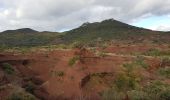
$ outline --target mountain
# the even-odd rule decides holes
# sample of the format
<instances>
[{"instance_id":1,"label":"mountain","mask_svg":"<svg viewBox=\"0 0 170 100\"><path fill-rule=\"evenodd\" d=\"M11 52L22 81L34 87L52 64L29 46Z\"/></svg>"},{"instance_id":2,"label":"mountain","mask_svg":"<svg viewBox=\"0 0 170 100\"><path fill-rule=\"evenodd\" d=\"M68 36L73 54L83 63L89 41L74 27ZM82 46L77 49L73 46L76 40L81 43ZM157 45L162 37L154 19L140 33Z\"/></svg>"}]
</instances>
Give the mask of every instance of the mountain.
<instances>
[{"instance_id":1,"label":"mountain","mask_svg":"<svg viewBox=\"0 0 170 100\"><path fill-rule=\"evenodd\" d=\"M100 43L108 42L129 43L170 43L170 32L165 32L155 31L137 27L112 19L108 19L100 22L89 23L87 22L83 24L79 27L62 33L54 32L47 32L49 31L40 32L27 28L23 29L13 30L3 31L5 32L0 33L0 45L13 46L37 46L41 45L60 44L71 44L75 42L77 42L89 44L94 44L94 45L100 41Z\"/></svg>"},{"instance_id":2,"label":"mountain","mask_svg":"<svg viewBox=\"0 0 170 100\"><path fill-rule=\"evenodd\" d=\"M20 46L33 46L48 45L50 43L60 35L59 33L55 32L38 32L38 31L27 28L23 28L23 29L12 30L8 30L0 33L0 45L3 46L11 47Z\"/></svg>"},{"instance_id":3,"label":"mountain","mask_svg":"<svg viewBox=\"0 0 170 100\"><path fill-rule=\"evenodd\" d=\"M100 22L88 23L88 22L83 24L79 27L69 31L65 32L65 34L67 34L62 37L63 41L68 42L66 43L71 43L76 41L85 42L89 43L89 42L93 43L97 41L99 39L102 41L118 41L125 42L126 44L127 40L129 42L134 42L134 43L147 41L152 42L164 42L169 43L170 41L170 34L165 32L154 31L146 29L133 26L129 25L113 19L109 19Z\"/></svg>"},{"instance_id":4,"label":"mountain","mask_svg":"<svg viewBox=\"0 0 170 100\"><path fill-rule=\"evenodd\" d=\"M38 31L28 28L21 28L23 29L11 30L7 30L0 33L34 33L38 32Z\"/></svg>"}]
</instances>

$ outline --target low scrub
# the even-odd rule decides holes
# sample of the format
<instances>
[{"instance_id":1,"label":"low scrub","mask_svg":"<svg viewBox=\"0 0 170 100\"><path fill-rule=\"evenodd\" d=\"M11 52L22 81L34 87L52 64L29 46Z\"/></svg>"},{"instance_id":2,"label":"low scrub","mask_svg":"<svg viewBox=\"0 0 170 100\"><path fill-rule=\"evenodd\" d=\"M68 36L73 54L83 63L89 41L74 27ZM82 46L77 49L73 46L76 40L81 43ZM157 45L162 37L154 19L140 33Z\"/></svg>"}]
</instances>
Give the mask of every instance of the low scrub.
<instances>
[{"instance_id":1,"label":"low scrub","mask_svg":"<svg viewBox=\"0 0 170 100\"><path fill-rule=\"evenodd\" d=\"M33 95L21 92L17 93L14 93L10 96L9 96L7 100L37 100Z\"/></svg>"},{"instance_id":2,"label":"low scrub","mask_svg":"<svg viewBox=\"0 0 170 100\"><path fill-rule=\"evenodd\" d=\"M73 66L76 62L77 61L81 58L78 56L76 56L70 59L68 64L69 66Z\"/></svg>"},{"instance_id":3,"label":"low scrub","mask_svg":"<svg viewBox=\"0 0 170 100\"><path fill-rule=\"evenodd\" d=\"M161 51L157 49L151 49L147 51L144 53L144 55L149 56L170 56L170 51Z\"/></svg>"},{"instance_id":4,"label":"low scrub","mask_svg":"<svg viewBox=\"0 0 170 100\"><path fill-rule=\"evenodd\" d=\"M57 76L62 77L65 75L64 71L51 71L51 73L53 76Z\"/></svg>"},{"instance_id":5,"label":"low scrub","mask_svg":"<svg viewBox=\"0 0 170 100\"><path fill-rule=\"evenodd\" d=\"M30 83L29 81L25 88L26 91L32 94L33 94L36 87L34 83L30 81Z\"/></svg>"},{"instance_id":6,"label":"low scrub","mask_svg":"<svg viewBox=\"0 0 170 100\"><path fill-rule=\"evenodd\" d=\"M170 100L170 85L162 83L163 82L157 81L152 81L152 82L147 84L147 85L139 87L141 88L129 90L125 92L121 91L117 91L115 88L111 88L103 92L101 95L103 99L104 100L126 100L124 99L131 100Z\"/></svg>"},{"instance_id":7,"label":"low scrub","mask_svg":"<svg viewBox=\"0 0 170 100\"><path fill-rule=\"evenodd\" d=\"M142 56L137 56L137 57L134 62L133 62L135 66L137 66L147 69L149 66L145 61L144 57Z\"/></svg>"},{"instance_id":8,"label":"low scrub","mask_svg":"<svg viewBox=\"0 0 170 100\"><path fill-rule=\"evenodd\" d=\"M14 74L15 70L13 68L11 64L7 63L3 63L2 65L2 69L8 74Z\"/></svg>"},{"instance_id":9,"label":"low scrub","mask_svg":"<svg viewBox=\"0 0 170 100\"><path fill-rule=\"evenodd\" d=\"M164 68L160 68L158 69L158 73L162 76L167 77L165 78L170 78L170 67L166 67Z\"/></svg>"}]
</instances>

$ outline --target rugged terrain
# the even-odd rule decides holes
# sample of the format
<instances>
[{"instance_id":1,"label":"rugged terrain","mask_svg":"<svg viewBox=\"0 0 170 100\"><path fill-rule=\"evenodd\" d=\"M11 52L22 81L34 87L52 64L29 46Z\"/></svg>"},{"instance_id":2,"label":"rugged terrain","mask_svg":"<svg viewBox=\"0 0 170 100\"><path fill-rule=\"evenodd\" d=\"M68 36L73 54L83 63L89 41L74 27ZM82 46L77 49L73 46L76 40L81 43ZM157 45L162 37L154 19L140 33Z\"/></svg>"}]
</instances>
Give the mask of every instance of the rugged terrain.
<instances>
[{"instance_id":1,"label":"rugged terrain","mask_svg":"<svg viewBox=\"0 0 170 100\"><path fill-rule=\"evenodd\" d=\"M45 50L45 51L41 49L34 51L26 53L14 52L5 52L0 54L0 61L1 67L0 71L1 89L0 91L1 99L4 100L17 92L29 96L35 99L26 99L31 100L37 99L48 100L100 100L114 100L113 97L116 96L115 92L120 93L117 98L128 99L132 98L135 100L131 93L135 93L132 91L139 91L139 94L132 94L136 96L143 96L145 92L140 94L140 88L145 88L149 84L156 82L159 84L170 84L169 75L170 59L167 58L170 56L170 49L169 45L141 45L126 45L110 46L106 48L86 48L64 49ZM110 95L106 92L113 89L115 91ZM164 98L161 100L168 100L169 96ZM133 82L130 84L125 82L127 81ZM153 87L154 90L161 87ZM132 80L125 79L127 78L132 78ZM167 94L169 88L167 85ZM134 76L128 76L128 74L132 75ZM125 94L121 94L122 91ZM159 71L162 70L162 73Z\"/></svg>"},{"instance_id":2,"label":"rugged terrain","mask_svg":"<svg viewBox=\"0 0 170 100\"><path fill-rule=\"evenodd\" d=\"M128 25L118 21L111 19L100 22L92 23L86 23L78 28L63 33L49 32L39 32L28 28L15 30L10 30L0 33L0 100L169 100L170 98L170 32L163 32L153 31Z\"/></svg>"}]
</instances>

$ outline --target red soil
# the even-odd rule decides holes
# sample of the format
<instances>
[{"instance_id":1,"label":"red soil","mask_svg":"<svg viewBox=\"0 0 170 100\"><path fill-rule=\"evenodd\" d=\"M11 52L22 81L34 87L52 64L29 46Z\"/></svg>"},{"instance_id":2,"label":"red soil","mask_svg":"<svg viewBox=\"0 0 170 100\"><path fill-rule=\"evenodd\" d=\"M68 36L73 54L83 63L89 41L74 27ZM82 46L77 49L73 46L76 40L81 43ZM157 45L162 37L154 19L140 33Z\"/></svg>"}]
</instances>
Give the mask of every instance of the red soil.
<instances>
[{"instance_id":1,"label":"red soil","mask_svg":"<svg viewBox=\"0 0 170 100\"><path fill-rule=\"evenodd\" d=\"M4 54L0 54L0 62L6 62L10 63L17 69L19 77L29 78L31 77L33 82L37 84L38 86L34 92L35 95L40 98L44 98L46 100L57 100L66 99L75 100L79 98L86 97L92 98L90 99L92 100L101 100L98 98L100 98L98 93L107 88L109 88L109 83L108 85L109 80L114 80L114 75L123 69L121 67L123 63L127 63L135 59L131 56L117 56L111 55L113 56L99 57L95 55L95 54L88 50L84 49L82 50L76 49L74 50L56 50L49 52L30 53L26 54L16 54L10 53ZM105 49L106 51L111 53L142 52L149 50L151 47L141 46L121 47L113 46L115 47L110 47ZM111 73L111 76L107 75L102 79L98 79L100 80L104 80L107 82L101 82L101 84L95 85L93 83L89 83L87 82L91 79L88 79L88 75L91 75L97 73ZM160 59L151 58L147 58L147 61L151 68L147 71L149 72L144 71L141 71L145 73L145 77L151 77L149 71L151 70L151 71L158 67L160 63ZM80 57L73 66L70 66L68 62L69 62L71 58L76 57L74 56L79 55ZM4 91L4 92L0 91L0 97L5 95L8 90ZM163 46L164 47L158 47L162 49L162 48L166 49L167 48ZM22 85L24 85L24 82L21 82ZM0 79L2 81L2 77L1 76ZM3 74L1 75L0 71L0 76L4 75ZM62 72L62 75L58 75L61 74Z\"/></svg>"}]
</instances>

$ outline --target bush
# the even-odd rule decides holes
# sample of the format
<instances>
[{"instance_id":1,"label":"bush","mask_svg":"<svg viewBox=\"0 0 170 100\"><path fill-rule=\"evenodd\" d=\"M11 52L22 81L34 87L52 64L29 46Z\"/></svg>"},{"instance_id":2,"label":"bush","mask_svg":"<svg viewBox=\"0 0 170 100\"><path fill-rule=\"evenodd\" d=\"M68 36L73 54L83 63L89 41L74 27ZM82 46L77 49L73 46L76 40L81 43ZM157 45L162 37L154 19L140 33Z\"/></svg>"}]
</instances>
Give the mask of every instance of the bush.
<instances>
[{"instance_id":1,"label":"bush","mask_svg":"<svg viewBox=\"0 0 170 100\"><path fill-rule=\"evenodd\" d=\"M70 59L68 64L69 66L73 66L76 62L76 61L80 59L80 57L78 56L76 56Z\"/></svg>"},{"instance_id":2,"label":"bush","mask_svg":"<svg viewBox=\"0 0 170 100\"><path fill-rule=\"evenodd\" d=\"M151 83L146 86L145 86L143 91L147 93L150 99L151 100L170 100L170 85L162 83L163 82L157 81L155 81Z\"/></svg>"},{"instance_id":3,"label":"bush","mask_svg":"<svg viewBox=\"0 0 170 100\"><path fill-rule=\"evenodd\" d=\"M150 100L147 93L143 91L135 90L130 91L128 92L128 96L130 100Z\"/></svg>"},{"instance_id":4,"label":"bush","mask_svg":"<svg viewBox=\"0 0 170 100\"><path fill-rule=\"evenodd\" d=\"M160 75L166 77L166 78L170 78L170 68L168 67L164 67L166 68L159 68L158 72L159 72Z\"/></svg>"},{"instance_id":5,"label":"bush","mask_svg":"<svg viewBox=\"0 0 170 100\"><path fill-rule=\"evenodd\" d=\"M65 73L62 71L51 71L51 73L54 77L55 76L63 77Z\"/></svg>"},{"instance_id":6,"label":"bush","mask_svg":"<svg viewBox=\"0 0 170 100\"><path fill-rule=\"evenodd\" d=\"M144 53L144 55L151 56L170 56L170 51L161 51L157 49L152 49L148 50L148 51Z\"/></svg>"},{"instance_id":7,"label":"bush","mask_svg":"<svg viewBox=\"0 0 170 100\"><path fill-rule=\"evenodd\" d=\"M137 88L139 83L138 82L137 78L135 76L133 77L129 76L131 75L124 74L120 74L116 77L115 81L115 85L118 90L118 91L122 91L127 92L125 91L133 90Z\"/></svg>"},{"instance_id":8,"label":"bush","mask_svg":"<svg viewBox=\"0 0 170 100\"><path fill-rule=\"evenodd\" d=\"M36 98L32 95L24 93L16 93L12 94L10 97L9 96L7 100L36 100Z\"/></svg>"},{"instance_id":9,"label":"bush","mask_svg":"<svg viewBox=\"0 0 170 100\"><path fill-rule=\"evenodd\" d=\"M157 49L152 49L148 50L148 51L144 53L144 55L151 56L159 56L160 55L160 51Z\"/></svg>"},{"instance_id":10,"label":"bush","mask_svg":"<svg viewBox=\"0 0 170 100\"><path fill-rule=\"evenodd\" d=\"M102 96L102 100L124 100L125 96L125 94L121 92L117 92L116 90L112 88L112 89L107 90L103 92L101 96Z\"/></svg>"},{"instance_id":11,"label":"bush","mask_svg":"<svg viewBox=\"0 0 170 100\"><path fill-rule=\"evenodd\" d=\"M7 63L3 63L2 65L2 69L8 74L14 74L14 71L16 70L13 69L11 64Z\"/></svg>"},{"instance_id":12,"label":"bush","mask_svg":"<svg viewBox=\"0 0 170 100\"><path fill-rule=\"evenodd\" d=\"M140 56L137 56L137 57L134 63L136 66L142 67L146 69L150 66L144 62L144 57Z\"/></svg>"},{"instance_id":13,"label":"bush","mask_svg":"<svg viewBox=\"0 0 170 100\"><path fill-rule=\"evenodd\" d=\"M70 46L73 48L79 48L80 49L84 47L84 44L81 42L75 42Z\"/></svg>"},{"instance_id":14,"label":"bush","mask_svg":"<svg viewBox=\"0 0 170 100\"><path fill-rule=\"evenodd\" d=\"M57 75L60 77L64 76L64 72L63 71L59 71L58 73L57 71Z\"/></svg>"},{"instance_id":15,"label":"bush","mask_svg":"<svg viewBox=\"0 0 170 100\"><path fill-rule=\"evenodd\" d=\"M161 92L160 95L160 99L163 100L170 100L170 88L167 88L167 89Z\"/></svg>"},{"instance_id":16,"label":"bush","mask_svg":"<svg viewBox=\"0 0 170 100\"><path fill-rule=\"evenodd\" d=\"M35 83L34 85L31 81L29 82L28 83L25 88L26 91L32 94L34 93L35 87Z\"/></svg>"}]
</instances>

